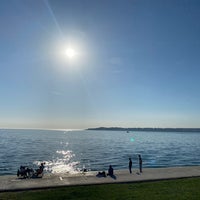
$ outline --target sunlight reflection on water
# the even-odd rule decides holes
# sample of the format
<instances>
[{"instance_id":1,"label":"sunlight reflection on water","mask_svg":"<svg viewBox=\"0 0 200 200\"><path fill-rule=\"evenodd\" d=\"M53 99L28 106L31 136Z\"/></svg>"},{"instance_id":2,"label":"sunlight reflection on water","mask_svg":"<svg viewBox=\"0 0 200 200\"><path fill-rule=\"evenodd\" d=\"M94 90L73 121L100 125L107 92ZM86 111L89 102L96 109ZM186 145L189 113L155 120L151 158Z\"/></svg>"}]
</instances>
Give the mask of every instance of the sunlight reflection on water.
<instances>
[{"instance_id":1,"label":"sunlight reflection on water","mask_svg":"<svg viewBox=\"0 0 200 200\"><path fill-rule=\"evenodd\" d=\"M45 171L51 173L78 173L77 166L79 163L80 162L71 161L72 158L75 157L75 153L74 155L73 152L69 150L66 151L62 150L61 151L57 150L56 152L58 155L59 156L55 159L51 160L46 160L42 161L43 162L45 162ZM34 164L39 165L41 162L41 161L35 161Z\"/></svg>"}]
</instances>

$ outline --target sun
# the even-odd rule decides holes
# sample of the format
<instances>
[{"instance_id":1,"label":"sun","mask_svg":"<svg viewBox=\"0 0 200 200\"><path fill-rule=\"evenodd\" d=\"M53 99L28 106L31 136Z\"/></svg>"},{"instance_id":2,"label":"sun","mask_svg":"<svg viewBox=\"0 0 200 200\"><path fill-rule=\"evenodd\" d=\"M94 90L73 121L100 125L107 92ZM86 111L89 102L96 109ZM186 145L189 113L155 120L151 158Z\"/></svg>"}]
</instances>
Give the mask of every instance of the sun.
<instances>
[{"instance_id":1,"label":"sun","mask_svg":"<svg viewBox=\"0 0 200 200\"><path fill-rule=\"evenodd\" d=\"M66 54L68 58L72 58L76 55L76 51L72 48L67 48L65 54L66 52Z\"/></svg>"}]
</instances>

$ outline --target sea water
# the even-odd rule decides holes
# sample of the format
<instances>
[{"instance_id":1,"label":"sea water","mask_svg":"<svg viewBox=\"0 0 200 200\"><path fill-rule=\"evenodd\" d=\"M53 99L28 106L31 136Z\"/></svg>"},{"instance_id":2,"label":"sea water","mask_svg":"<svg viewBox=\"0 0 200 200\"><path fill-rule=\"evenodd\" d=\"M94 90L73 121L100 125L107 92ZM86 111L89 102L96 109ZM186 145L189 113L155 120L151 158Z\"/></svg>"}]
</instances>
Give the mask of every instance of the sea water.
<instances>
[{"instance_id":1,"label":"sea water","mask_svg":"<svg viewBox=\"0 0 200 200\"><path fill-rule=\"evenodd\" d=\"M110 164L116 169L127 169L128 167L129 158L132 158L133 163L133 167L138 167L138 154L141 154L143 159L143 166L148 168L180 166L187 166L200 165L200 133L188 132L146 132L138 131L134 132L116 131L91 131L84 130L74 131L36 130L22 130L0 129L0 175L15 174L20 165L31 166L29 167L36 168L41 162L45 162L45 170L49 173L76 173L84 169L95 171L106 170Z\"/></svg>"}]
</instances>

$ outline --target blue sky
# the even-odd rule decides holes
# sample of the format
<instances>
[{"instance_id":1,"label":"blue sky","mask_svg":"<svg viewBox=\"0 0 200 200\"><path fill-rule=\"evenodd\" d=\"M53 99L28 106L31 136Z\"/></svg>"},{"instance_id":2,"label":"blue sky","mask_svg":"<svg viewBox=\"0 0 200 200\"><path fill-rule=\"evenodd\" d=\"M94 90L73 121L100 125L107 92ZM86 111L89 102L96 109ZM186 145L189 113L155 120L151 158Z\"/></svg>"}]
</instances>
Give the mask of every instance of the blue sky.
<instances>
[{"instance_id":1,"label":"blue sky","mask_svg":"<svg viewBox=\"0 0 200 200\"><path fill-rule=\"evenodd\" d=\"M101 0L58 0L0 0L0 7L0 107L0 127L19 128L77 129L90 127L107 126L136 127L200 127L200 22L200 2L196 0ZM74 49L75 54L72 58L68 57L65 52L68 48Z\"/></svg>"}]
</instances>

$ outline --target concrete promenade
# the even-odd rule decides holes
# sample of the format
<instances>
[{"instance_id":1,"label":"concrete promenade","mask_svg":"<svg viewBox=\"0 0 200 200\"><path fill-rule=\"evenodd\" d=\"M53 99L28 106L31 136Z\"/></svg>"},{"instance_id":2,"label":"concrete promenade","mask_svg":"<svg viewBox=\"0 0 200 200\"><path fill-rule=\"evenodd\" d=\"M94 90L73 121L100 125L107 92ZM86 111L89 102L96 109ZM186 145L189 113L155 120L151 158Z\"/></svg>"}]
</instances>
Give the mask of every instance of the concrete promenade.
<instances>
[{"instance_id":1,"label":"concrete promenade","mask_svg":"<svg viewBox=\"0 0 200 200\"><path fill-rule=\"evenodd\" d=\"M194 166L190 167L181 167L159 168L144 168L143 173L139 174L138 169L133 169L133 173L131 175L128 170L114 170L115 177L106 176L108 177L96 177L98 172L88 172L76 174L44 174L43 178L27 179L18 179L17 176L9 175L4 176L0 176L0 192L9 191L27 190L34 189L39 189L59 187L63 186L82 185L98 184L111 183L119 183L138 182L164 180L180 178L195 177L200 177L200 166Z\"/></svg>"}]
</instances>

